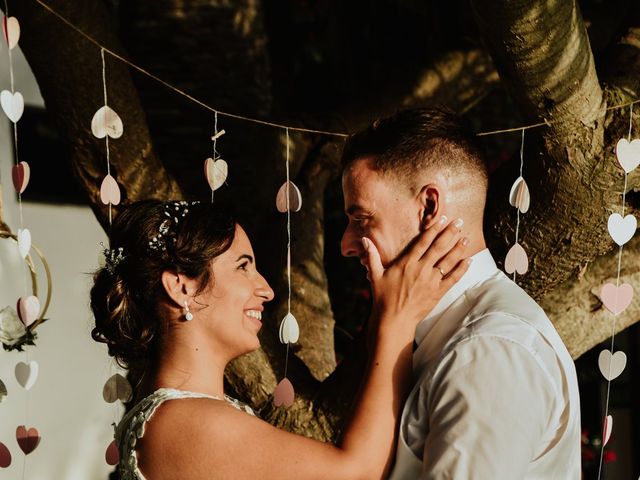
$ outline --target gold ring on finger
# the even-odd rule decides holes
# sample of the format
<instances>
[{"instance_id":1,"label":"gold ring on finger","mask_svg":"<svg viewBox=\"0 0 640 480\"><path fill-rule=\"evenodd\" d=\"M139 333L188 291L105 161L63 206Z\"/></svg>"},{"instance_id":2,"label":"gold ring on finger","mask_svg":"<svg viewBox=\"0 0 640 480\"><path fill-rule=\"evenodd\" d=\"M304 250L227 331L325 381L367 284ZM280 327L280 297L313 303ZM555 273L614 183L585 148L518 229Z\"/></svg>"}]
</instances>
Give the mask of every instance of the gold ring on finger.
<instances>
[{"instance_id":1,"label":"gold ring on finger","mask_svg":"<svg viewBox=\"0 0 640 480\"><path fill-rule=\"evenodd\" d=\"M440 272L443 278L446 274L441 267L437 266L432 267L436 269Z\"/></svg>"}]
</instances>

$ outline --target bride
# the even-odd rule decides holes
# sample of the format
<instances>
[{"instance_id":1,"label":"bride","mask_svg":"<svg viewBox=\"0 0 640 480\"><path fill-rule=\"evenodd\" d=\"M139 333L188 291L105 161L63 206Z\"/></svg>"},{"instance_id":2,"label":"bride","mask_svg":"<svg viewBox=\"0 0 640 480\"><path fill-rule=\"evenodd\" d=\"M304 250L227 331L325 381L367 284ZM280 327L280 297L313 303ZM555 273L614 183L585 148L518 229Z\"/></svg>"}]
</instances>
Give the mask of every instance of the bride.
<instances>
[{"instance_id":1,"label":"bride","mask_svg":"<svg viewBox=\"0 0 640 480\"><path fill-rule=\"evenodd\" d=\"M367 239L363 241L374 300L369 326L373 339L358 401L338 445L320 442L278 429L254 416L249 407L225 395L223 387L224 369L232 359L261 347L258 338L265 304L274 298L273 290L257 270L252 246L244 230L227 212L205 203L143 201L128 206L115 218L110 237L110 249L105 251L105 267L96 272L90 302L95 317L94 340L106 343L111 355L143 378L136 390L136 405L126 414L115 431L120 454L120 474L123 479L366 479L383 477L391 463L398 412L409 385L411 368L411 347L416 325L466 270L467 262L462 260L464 247L458 229L444 220L422 233L408 251L386 270L382 266L374 243ZM444 279L438 269L450 272Z\"/></svg>"}]
</instances>

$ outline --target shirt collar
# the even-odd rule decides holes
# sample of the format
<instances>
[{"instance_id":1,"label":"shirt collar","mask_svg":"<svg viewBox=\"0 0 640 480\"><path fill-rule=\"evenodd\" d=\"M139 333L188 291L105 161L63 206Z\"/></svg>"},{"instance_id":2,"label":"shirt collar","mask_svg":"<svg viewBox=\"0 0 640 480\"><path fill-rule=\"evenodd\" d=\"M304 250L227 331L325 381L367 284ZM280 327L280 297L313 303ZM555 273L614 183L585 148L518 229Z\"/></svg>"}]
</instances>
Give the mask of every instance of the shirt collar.
<instances>
[{"instance_id":1,"label":"shirt collar","mask_svg":"<svg viewBox=\"0 0 640 480\"><path fill-rule=\"evenodd\" d=\"M416 328L415 341L418 346L423 340L437 321L453 302L459 298L467 289L488 278L497 271L497 266L489 250L485 248L471 257L472 261L467 271L459 281L443 296L439 302L424 319L420 322Z\"/></svg>"}]
</instances>

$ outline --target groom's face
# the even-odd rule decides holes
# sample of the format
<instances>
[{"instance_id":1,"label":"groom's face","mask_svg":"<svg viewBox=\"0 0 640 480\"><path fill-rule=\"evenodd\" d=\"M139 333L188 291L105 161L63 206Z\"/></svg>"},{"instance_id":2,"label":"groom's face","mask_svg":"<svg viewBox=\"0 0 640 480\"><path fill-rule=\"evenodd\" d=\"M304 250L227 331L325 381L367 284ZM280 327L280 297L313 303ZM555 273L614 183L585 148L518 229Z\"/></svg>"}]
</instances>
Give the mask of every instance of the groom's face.
<instances>
[{"instance_id":1,"label":"groom's face","mask_svg":"<svg viewBox=\"0 0 640 480\"><path fill-rule=\"evenodd\" d=\"M366 237L373 241L379 252L383 266L388 266L420 231L420 205L417 198L413 198L408 188L402 187L398 181L373 169L369 160L365 158L356 160L345 169L342 180L345 212L349 221L341 240L341 251L344 256L356 256L363 258L364 253L361 238Z\"/></svg>"}]
</instances>

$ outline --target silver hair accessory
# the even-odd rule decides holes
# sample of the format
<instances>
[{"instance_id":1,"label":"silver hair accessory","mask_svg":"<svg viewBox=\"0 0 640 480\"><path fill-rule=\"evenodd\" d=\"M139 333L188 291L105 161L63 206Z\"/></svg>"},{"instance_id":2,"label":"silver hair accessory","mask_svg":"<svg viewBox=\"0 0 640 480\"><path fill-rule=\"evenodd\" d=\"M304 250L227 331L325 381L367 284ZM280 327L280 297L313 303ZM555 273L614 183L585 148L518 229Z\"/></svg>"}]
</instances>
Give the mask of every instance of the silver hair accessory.
<instances>
[{"instance_id":1,"label":"silver hair accessory","mask_svg":"<svg viewBox=\"0 0 640 480\"><path fill-rule=\"evenodd\" d=\"M176 240L174 228L179 224L180 219L185 217L189 211L188 207L200 203L199 201L177 201L175 202L166 202L164 208L164 214L167 218L160 224L157 234L148 242L149 250L155 252L161 251L166 253L167 247L167 238L174 244Z\"/></svg>"},{"instance_id":2,"label":"silver hair accessory","mask_svg":"<svg viewBox=\"0 0 640 480\"><path fill-rule=\"evenodd\" d=\"M105 261L105 267L110 274L113 275L117 266L127 257L123 254L124 248L120 247L116 249L112 249L104 248L102 251ZM102 243L100 244L104 247Z\"/></svg>"}]
</instances>

